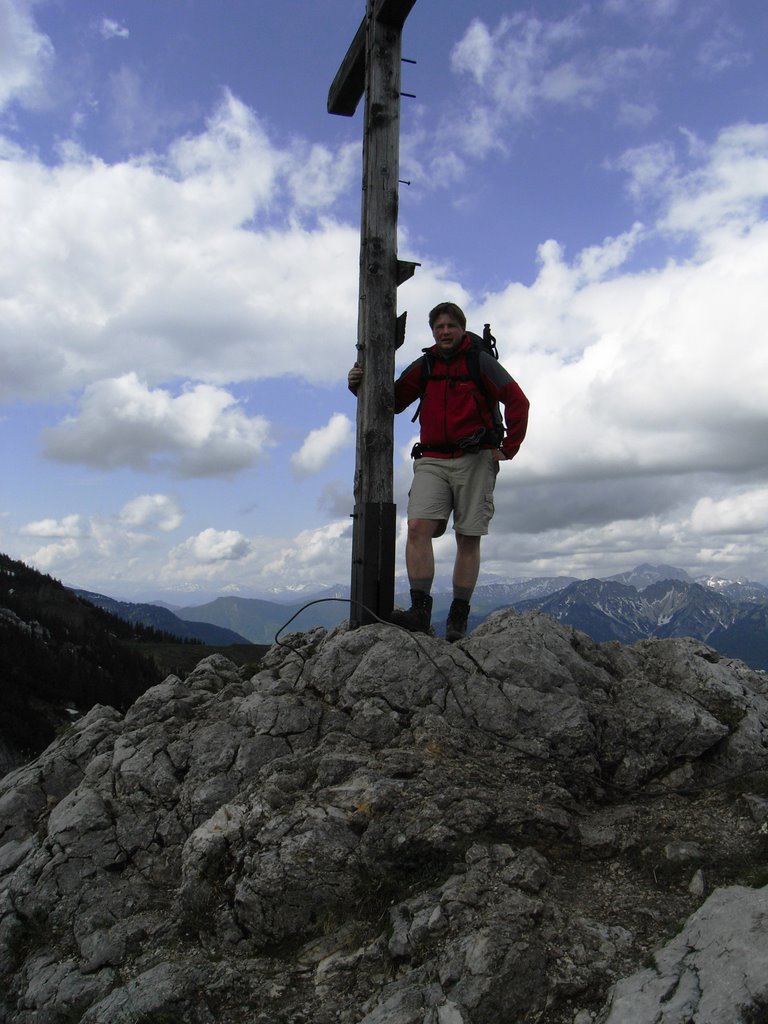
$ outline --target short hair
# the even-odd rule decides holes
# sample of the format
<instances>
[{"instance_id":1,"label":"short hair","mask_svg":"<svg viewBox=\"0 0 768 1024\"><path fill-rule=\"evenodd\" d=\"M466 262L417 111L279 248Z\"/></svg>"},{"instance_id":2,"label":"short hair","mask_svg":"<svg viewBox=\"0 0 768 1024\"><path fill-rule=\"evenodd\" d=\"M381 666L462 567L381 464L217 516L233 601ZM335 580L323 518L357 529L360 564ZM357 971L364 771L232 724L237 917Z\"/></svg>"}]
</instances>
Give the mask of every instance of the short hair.
<instances>
[{"instance_id":1,"label":"short hair","mask_svg":"<svg viewBox=\"0 0 768 1024\"><path fill-rule=\"evenodd\" d=\"M443 302L434 307L429 314L429 325L431 330L434 326L434 324L439 317L443 315L447 315L455 319L464 330L466 329L466 317L463 311L457 304L450 302Z\"/></svg>"}]
</instances>

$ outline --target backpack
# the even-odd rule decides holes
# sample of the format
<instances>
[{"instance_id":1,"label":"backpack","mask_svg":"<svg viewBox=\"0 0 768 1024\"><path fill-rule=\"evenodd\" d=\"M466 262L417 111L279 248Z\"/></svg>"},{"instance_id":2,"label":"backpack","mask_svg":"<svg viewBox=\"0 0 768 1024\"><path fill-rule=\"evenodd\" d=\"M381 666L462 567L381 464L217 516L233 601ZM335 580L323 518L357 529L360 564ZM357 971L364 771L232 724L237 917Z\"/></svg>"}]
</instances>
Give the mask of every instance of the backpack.
<instances>
[{"instance_id":1,"label":"backpack","mask_svg":"<svg viewBox=\"0 0 768 1024\"><path fill-rule=\"evenodd\" d=\"M485 352L498 361L498 352L495 338L491 332L490 324L485 324L482 336L466 331L471 343L466 355L468 375L479 392L484 398L491 414L493 426L486 429L486 439L498 445L503 439L505 430L503 418L498 403L492 400L482 381L479 368L481 352ZM415 422L419 416L424 394L428 381L432 375L433 362L426 349L422 358L422 367L419 404L410 422Z\"/></svg>"}]
</instances>

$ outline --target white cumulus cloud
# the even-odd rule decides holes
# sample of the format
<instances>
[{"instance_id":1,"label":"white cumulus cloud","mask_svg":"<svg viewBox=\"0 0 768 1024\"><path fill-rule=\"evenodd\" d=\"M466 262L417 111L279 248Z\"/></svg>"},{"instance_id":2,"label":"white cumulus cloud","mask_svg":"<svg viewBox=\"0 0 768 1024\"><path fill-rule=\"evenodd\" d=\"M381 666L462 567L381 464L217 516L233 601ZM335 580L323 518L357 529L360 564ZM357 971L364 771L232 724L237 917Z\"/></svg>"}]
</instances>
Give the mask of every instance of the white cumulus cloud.
<instances>
[{"instance_id":1,"label":"white cumulus cloud","mask_svg":"<svg viewBox=\"0 0 768 1024\"><path fill-rule=\"evenodd\" d=\"M0 219L4 227L0 258L0 398L18 399L60 396L98 380L138 371L149 383L163 383L180 377L218 384L297 373L307 380L328 382L335 378L356 335L358 228L314 215L355 178L351 148L344 145L340 156L320 147L311 151L309 165L322 173L309 190L307 154L299 145L283 149L273 143L255 114L227 92L201 132L178 139L164 151L109 164L72 145L62 148L62 161L47 167L36 153L10 149L10 158L0 161ZM279 212L301 194L301 214L283 220ZM131 116L129 102L125 108L127 132Z\"/></svg>"},{"instance_id":2,"label":"white cumulus cloud","mask_svg":"<svg viewBox=\"0 0 768 1024\"><path fill-rule=\"evenodd\" d=\"M351 524L349 518L330 523L318 528L301 531L292 541L279 546L274 557L263 565L262 578L273 580L327 582L335 579L341 571L345 576L348 571L351 548Z\"/></svg>"},{"instance_id":3,"label":"white cumulus cloud","mask_svg":"<svg viewBox=\"0 0 768 1024\"><path fill-rule=\"evenodd\" d=\"M160 530L169 532L178 528L183 520L183 516L176 500L168 495L160 494L148 494L138 496L125 504L121 510L119 516L120 522L127 527L132 529L156 525Z\"/></svg>"},{"instance_id":4,"label":"white cumulus cloud","mask_svg":"<svg viewBox=\"0 0 768 1024\"><path fill-rule=\"evenodd\" d=\"M749 490L737 495L731 495L717 500L707 497L702 498L696 503L691 516L691 526L694 531L703 534L729 534L733 535L763 533L768 532L768 488L763 487Z\"/></svg>"},{"instance_id":5,"label":"white cumulus cloud","mask_svg":"<svg viewBox=\"0 0 768 1024\"><path fill-rule=\"evenodd\" d=\"M59 519L49 518L28 523L21 528L22 535L33 537L71 539L80 537L82 533L81 520L79 515L73 514Z\"/></svg>"},{"instance_id":6,"label":"white cumulus cloud","mask_svg":"<svg viewBox=\"0 0 768 1024\"><path fill-rule=\"evenodd\" d=\"M307 436L299 451L290 456L295 472L301 476L306 476L319 471L339 452L352 444L354 436L354 428L351 420L344 414L334 412L326 426L311 431Z\"/></svg>"},{"instance_id":7,"label":"white cumulus cloud","mask_svg":"<svg viewBox=\"0 0 768 1024\"><path fill-rule=\"evenodd\" d=\"M169 471L183 477L229 475L250 467L263 456L269 444L269 424L264 417L246 415L227 391L208 385L196 385L176 396L164 389L151 389L132 373L119 378L95 383L86 389L78 414L47 430L43 436L45 451L50 458L66 462L78 462L105 469L127 466L139 469Z\"/></svg>"},{"instance_id":8,"label":"white cumulus cloud","mask_svg":"<svg viewBox=\"0 0 768 1024\"><path fill-rule=\"evenodd\" d=\"M46 545L35 550L29 561L42 571L57 569L59 566L68 564L73 565L77 564L83 550L82 544L76 538L69 538L61 541Z\"/></svg>"},{"instance_id":9,"label":"white cumulus cloud","mask_svg":"<svg viewBox=\"0 0 768 1024\"><path fill-rule=\"evenodd\" d=\"M190 538L172 552L172 557L192 558L197 563L208 564L241 560L248 555L251 549L251 545L248 539L237 530L218 530L209 528Z\"/></svg>"}]
</instances>

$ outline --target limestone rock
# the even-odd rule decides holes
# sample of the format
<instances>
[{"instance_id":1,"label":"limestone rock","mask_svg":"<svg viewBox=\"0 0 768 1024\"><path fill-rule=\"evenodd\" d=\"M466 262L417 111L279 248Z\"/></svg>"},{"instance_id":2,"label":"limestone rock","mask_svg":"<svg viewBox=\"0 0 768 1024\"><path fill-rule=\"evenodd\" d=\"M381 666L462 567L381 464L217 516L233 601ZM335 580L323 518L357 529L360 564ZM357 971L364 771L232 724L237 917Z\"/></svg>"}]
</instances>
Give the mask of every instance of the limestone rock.
<instances>
[{"instance_id":1,"label":"limestone rock","mask_svg":"<svg viewBox=\"0 0 768 1024\"><path fill-rule=\"evenodd\" d=\"M0 780L0 1020L5 1024L120 1024L144 1020L209 1024L473 1024L533 1020L548 1024L679 1022L736 1024L768 999L756 965L767 952L750 931L765 912L764 869L768 843L759 804L768 776L768 687L765 678L689 639L601 645L541 614L496 613L459 646L381 625L292 635L271 649L250 679L219 654L205 659L186 680L170 677L141 696L125 715L97 707L36 760Z\"/></svg>"},{"instance_id":2,"label":"limestone rock","mask_svg":"<svg viewBox=\"0 0 768 1024\"><path fill-rule=\"evenodd\" d=\"M752 1011L768 1007L768 932L764 926L768 915L768 886L758 890L730 887L716 891L690 919L678 935L654 956L654 966L617 984L606 1014L600 1018L601 1024L652 1024L659 1021L659 1009L663 1006L663 1024L685 1024L690 1021L738 1021Z\"/></svg>"}]
</instances>

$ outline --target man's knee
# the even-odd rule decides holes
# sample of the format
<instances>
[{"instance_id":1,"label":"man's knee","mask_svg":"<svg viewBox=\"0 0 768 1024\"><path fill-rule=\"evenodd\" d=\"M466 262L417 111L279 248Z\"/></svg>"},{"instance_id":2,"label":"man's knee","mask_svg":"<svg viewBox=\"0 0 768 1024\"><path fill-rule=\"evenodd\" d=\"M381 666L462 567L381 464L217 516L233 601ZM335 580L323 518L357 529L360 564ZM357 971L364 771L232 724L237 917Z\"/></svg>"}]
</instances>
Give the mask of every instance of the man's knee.
<instances>
[{"instance_id":1,"label":"man's knee","mask_svg":"<svg viewBox=\"0 0 768 1024\"><path fill-rule=\"evenodd\" d=\"M414 543L421 543L428 542L435 538L442 536L446 529L447 523L445 520L412 519L408 521L408 540Z\"/></svg>"},{"instance_id":2,"label":"man's knee","mask_svg":"<svg viewBox=\"0 0 768 1024\"><path fill-rule=\"evenodd\" d=\"M479 550L482 537L478 535L468 535L457 532L455 534L457 546L461 549L468 552Z\"/></svg>"}]
</instances>

